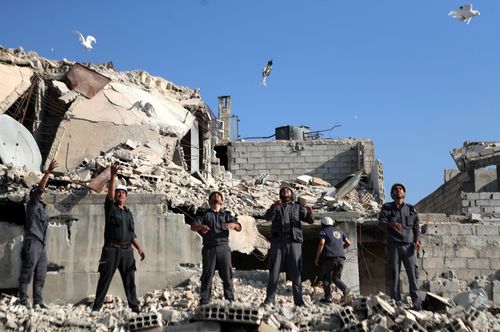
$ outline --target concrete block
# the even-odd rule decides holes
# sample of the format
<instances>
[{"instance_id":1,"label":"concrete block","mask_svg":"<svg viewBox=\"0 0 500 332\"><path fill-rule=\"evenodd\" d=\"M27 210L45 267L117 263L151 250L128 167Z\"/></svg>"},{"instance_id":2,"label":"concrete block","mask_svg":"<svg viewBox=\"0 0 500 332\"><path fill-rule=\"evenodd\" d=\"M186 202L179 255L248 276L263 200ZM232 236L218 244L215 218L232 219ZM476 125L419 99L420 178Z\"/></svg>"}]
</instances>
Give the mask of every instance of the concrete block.
<instances>
[{"instance_id":1,"label":"concrete block","mask_svg":"<svg viewBox=\"0 0 500 332\"><path fill-rule=\"evenodd\" d=\"M479 206L483 207L492 205L489 203L492 202L488 199L481 199L479 200L475 200L474 205L475 206Z\"/></svg>"},{"instance_id":2,"label":"concrete block","mask_svg":"<svg viewBox=\"0 0 500 332\"><path fill-rule=\"evenodd\" d=\"M482 312L472 307L467 311L467 315L465 319L469 326L470 326L476 331L487 331L488 329L488 319L486 315Z\"/></svg>"},{"instance_id":3,"label":"concrete block","mask_svg":"<svg viewBox=\"0 0 500 332\"><path fill-rule=\"evenodd\" d=\"M427 258L423 260L423 267L424 269L441 268L447 265L444 265L444 259L440 257L438 258Z\"/></svg>"},{"instance_id":4,"label":"concrete block","mask_svg":"<svg viewBox=\"0 0 500 332\"><path fill-rule=\"evenodd\" d=\"M465 247L460 247L456 249L456 256L462 258L474 258L478 257L478 250L476 249Z\"/></svg>"},{"instance_id":5,"label":"concrete block","mask_svg":"<svg viewBox=\"0 0 500 332\"><path fill-rule=\"evenodd\" d=\"M484 236L464 236L465 240L465 245L472 248L476 248L483 249L488 246L488 237Z\"/></svg>"},{"instance_id":6,"label":"concrete block","mask_svg":"<svg viewBox=\"0 0 500 332\"><path fill-rule=\"evenodd\" d=\"M153 328L159 326L161 321L159 316L158 313L150 312L148 313L141 313L135 316L130 317L129 320L129 325L130 331L134 331Z\"/></svg>"},{"instance_id":7,"label":"concrete block","mask_svg":"<svg viewBox=\"0 0 500 332\"><path fill-rule=\"evenodd\" d=\"M483 212L481 208L476 206L470 206L472 207L464 208L464 213L466 214L479 213Z\"/></svg>"},{"instance_id":8,"label":"concrete block","mask_svg":"<svg viewBox=\"0 0 500 332\"><path fill-rule=\"evenodd\" d=\"M473 200L480 199L480 193L464 193L464 198L468 200Z\"/></svg>"},{"instance_id":9,"label":"concrete block","mask_svg":"<svg viewBox=\"0 0 500 332\"><path fill-rule=\"evenodd\" d=\"M235 322L247 324L252 324L259 325L263 316L263 312L260 308L254 309L256 308L245 307L233 305L226 306L222 306L215 304L210 304L197 307L195 311L195 315L196 319L201 320L212 320L228 322Z\"/></svg>"},{"instance_id":10,"label":"concrete block","mask_svg":"<svg viewBox=\"0 0 500 332\"><path fill-rule=\"evenodd\" d=\"M495 305L496 306L500 306L500 282L499 280L495 280L493 281L492 296L492 300Z\"/></svg>"},{"instance_id":11,"label":"concrete block","mask_svg":"<svg viewBox=\"0 0 500 332\"><path fill-rule=\"evenodd\" d=\"M342 324L342 326L345 326L351 323L352 322L356 322L358 321L353 311L350 307L346 307L338 312L338 316L340 317Z\"/></svg>"},{"instance_id":12,"label":"concrete block","mask_svg":"<svg viewBox=\"0 0 500 332\"><path fill-rule=\"evenodd\" d=\"M469 258L465 260L467 260L467 265L466 263L467 268L472 269L486 269L486 270L490 268L490 260L487 258Z\"/></svg>"},{"instance_id":13,"label":"concrete block","mask_svg":"<svg viewBox=\"0 0 500 332\"><path fill-rule=\"evenodd\" d=\"M459 318L455 318L449 323L445 325L445 329L446 331L459 332L469 332L469 330L463 321Z\"/></svg>"},{"instance_id":14,"label":"concrete block","mask_svg":"<svg viewBox=\"0 0 500 332\"><path fill-rule=\"evenodd\" d=\"M500 226L500 225L494 224L479 224L477 225L476 226L476 235L480 236L484 235L485 236L495 236L499 234Z\"/></svg>"},{"instance_id":15,"label":"concrete block","mask_svg":"<svg viewBox=\"0 0 500 332\"><path fill-rule=\"evenodd\" d=\"M453 235L470 235L474 234L474 231L476 226L471 224L451 224L450 227L450 234Z\"/></svg>"},{"instance_id":16,"label":"concrete block","mask_svg":"<svg viewBox=\"0 0 500 332\"><path fill-rule=\"evenodd\" d=\"M479 193L479 199L485 200L489 200L492 199L492 193L490 192L483 192Z\"/></svg>"},{"instance_id":17,"label":"concrete block","mask_svg":"<svg viewBox=\"0 0 500 332\"><path fill-rule=\"evenodd\" d=\"M457 268L469 268L469 266L467 266L468 260L475 260L473 259L454 258L450 258L446 257L444 266L445 266L448 268L454 269Z\"/></svg>"},{"instance_id":18,"label":"concrete block","mask_svg":"<svg viewBox=\"0 0 500 332\"><path fill-rule=\"evenodd\" d=\"M490 270L495 271L496 269L497 271L500 266L500 258L490 258ZM498 252L498 249L497 250Z\"/></svg>"}]
</instances>

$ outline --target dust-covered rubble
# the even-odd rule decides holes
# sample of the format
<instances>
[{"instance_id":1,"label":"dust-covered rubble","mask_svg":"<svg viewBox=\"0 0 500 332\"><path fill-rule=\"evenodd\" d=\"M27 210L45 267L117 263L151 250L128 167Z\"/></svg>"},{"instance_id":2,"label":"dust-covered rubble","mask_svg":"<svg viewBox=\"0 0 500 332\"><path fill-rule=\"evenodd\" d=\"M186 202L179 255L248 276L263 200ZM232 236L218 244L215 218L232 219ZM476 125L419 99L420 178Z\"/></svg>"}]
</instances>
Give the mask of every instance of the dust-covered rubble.
<instances>
[{"instance_id":1,"label":"dust-covered rubble","mask_svg":"<svg viewBox=\"0 0 500 332\"><path fill-rule=\"evenodd\" d=\"M135 143L130 141L105 152L93 159L84 159L78 168L72 171L63 173L56 169L55 176L50 178L48 188L60 192L67 192L72 189L83 188L110 164L115 163L119 165L118 177L123 184L127 185L130 192L145 193L164 193L167 209L178 209L185 212L194 213L198 208L207 206L207 196L211 191L218 190L225 196L225 207L238 215L248 215L260 218L273 202L278 199L279 186L283 183L277 179L268 179L266 175L251 179L241 180L233 179L229 171L221 172L218 178L207 172L190 174L181 167L164 159L159 150L147 144L139 146ZM365 217L375 216L379 211L380 205L369 191L363 188L363 182L340 200L335 197L335 187L324 185L328 182L313 177L309 183L300 178L291 184L300 203L311 207L316 211L356 211ZM0 198L27 193L30 187L37 184L37 180L41 178L41 172L29 172L19 167L0 165Z\"/></svg>"},{"instance_id":2,"label":"dust-covered rubble","mask_svg":"<svg viewBox=\"0 0 500 332\"><path fill-rule=\"evenodd\" d=\"M192 321L211 321L238 326L238 331L251 331L257 325L265 325L273 331L395 331L500 331L500 312L487 304L478 307L470 306L467 310L462 306L457 306L450 300L444 299L449 305L442 310L428 311L412 311L410 303L397 304L383 293L366 297L353 295L346 299L341 298L340 292L334 292L334 303L326 304L319 302L324 296L321 286L313 287L309 281L303 282L303 294L306 305L302 307L294 307L291 284L282 279L277 293L276 304L263 306L262 302L265 297L267 271L235 271L234 283L236 299L231 303L223 300L222 280L217 276L213 280L212 303L198 308L199 274L191 277L185 285L149 292L139 299L143 312L139 314L132 313L125 302L119 298L108 295L103 309L97 313L91 313L92 296L74 305L49 304L48 309L31 309L18 305L18 299L4 294L0 300L0 321L6 329L22 331L73 330L110 331L134 330L164 326L166 331L184 326L189 327ZM252 316L245 317L230 315L207 316L206 312L251 312ZM434 301L439 297L430 297Z\"/></svg>"}]
</instances>

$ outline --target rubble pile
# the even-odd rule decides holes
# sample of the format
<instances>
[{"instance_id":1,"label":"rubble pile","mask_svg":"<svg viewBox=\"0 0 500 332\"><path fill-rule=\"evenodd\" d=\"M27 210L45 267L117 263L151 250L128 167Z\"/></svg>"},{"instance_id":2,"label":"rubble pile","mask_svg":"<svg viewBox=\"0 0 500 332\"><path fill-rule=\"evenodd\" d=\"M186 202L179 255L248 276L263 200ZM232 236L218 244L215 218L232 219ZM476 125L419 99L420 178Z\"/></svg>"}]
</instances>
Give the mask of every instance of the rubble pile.
<instances>
[{"instance_id":1,"label":"rubble pile","mask_svg":"<svg viewBox=\"0 0 500 332\"><path fill-rule=\"evenodd\" d=\"M130 192L145 193L163 193L169 209L178 209L195 213L198 208L207 206L207 196L211 191L218 190L225 196L225 207L238 215L249 215L257 218L262 216L272 203L278 199L278 191L282 182L277 179L261 181L264 176L246 180L235 180L229 171L222 172L217 178L206 172L197 172L190 174L181 167L172 162L167 163L159 146L152 142L141 145L130 140L92 159L84 159L77 169L64 173L56 171L54 177L49 180L48 187L61 193L72 189L84 187L112 163L120 165L118 175L123 184L127 185ZM341 199L335 198L336 188L317 178L311 182L305 182L299 177L296 182L290 183L299 202L318 211L355 211L366 217L374 216L380 211L380 205L367 189L353 189ZM20 194L28 192L28 188L37 184L42 174L38 172L31 172L19 167L0 165L0 197L12 193Z\"/></svg>"},{"instance_id":2,"label":"rubble pile","mask_svg":"<svg viewBox=\"0 0 500 332\"><path fill-rule=\"evenodd\" d=\"M108 295L103 309L97 313L91 313L92 296L75 305L64 305L50 304L48 309L31 309L18 305L15 297L4 295L0 300L0 321L7 330L30 330L41 331L57 329L73 329L99 331L137 330L149 327L168 326L167 330L185 326L189 327L192 321L215 321L221 323L239 324L241 332L251 327L250 323L266 325L272 331L340 330L345 331L387 331L392 330L427 331L431 330L456 331L498 331L500 327L500 313L489 309L487 305L463 307L447 299L429 293L424 304L434 311L412 311L410 303L397 304L385 294L367 297L353 296L344 301L338 293L334 293L334 303L326 304L319 302L324 296L322 287L312 287L309 281L303 283L305 307L294 307L290 282L283 281L278 289L275 305L261 305L265 295L267 271L236 271L234 283L237 298L231 304L223 299L222 281L217 275L214 279L211 304L198 307L199 274L192 277L185 286L152 291L139 299L144 312L138 314L132 313L120 298ZM233 316L219 313L235 312L239 311L252 313L245 316ZM207 315L206 312L217 312L219 315Z\"/></svg>"},{"instance_id":3,"label":"rubble pile","mask_svg":"<svg viewBox=\"0 0 500 332\"><path fill-rule=\"evenodd\" d=\"M115 81L130 85L135 85L143 88L148 91L159 93L181 102L186 106L204 104L201 100L199 89L190 89L186 87L178 86L171 82L163 78L153 76L146 72L141 70L122 72L116 71L112 62L102 64L84 63L86 67L95 71ZM59 80L63 80L66 75L76 62L65 59L59 60L50 60L39 55L34 51L30 51L26 52L22 47L11 49L4 48L0 44L0 63L11 64L23 67L29 67L36 73L42 76L46 79Z\"/></svg>"}]
</instances>

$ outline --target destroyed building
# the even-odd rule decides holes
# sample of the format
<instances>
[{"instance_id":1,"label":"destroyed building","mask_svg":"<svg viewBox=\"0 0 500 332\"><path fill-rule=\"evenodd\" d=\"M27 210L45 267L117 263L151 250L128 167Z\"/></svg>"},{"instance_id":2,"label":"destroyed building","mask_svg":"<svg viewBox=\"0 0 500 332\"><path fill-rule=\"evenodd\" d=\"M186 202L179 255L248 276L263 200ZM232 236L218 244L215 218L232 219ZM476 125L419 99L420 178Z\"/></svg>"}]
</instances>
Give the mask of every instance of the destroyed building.
<instances>
[{"instance_id":1,"label":"destroyed building","mask_svg":"<svg viewBox=\"0 0 500 332\"><path fill-rule=\"evenodd\" d=\"M106 167L113 161L120 165L119 180L130 188L127 204L134 213L137 233L145 248L147 260L137 263L137 289L148 314L130 318L129 327L148 322L152 327L160 321L183 323L195 316L213 319L212 314L241 323L233 314L249 310L247 321L264 322L275 329L294 330L351 328L361 330L369 324L415 324L428 327L478 325L477 319L487 317L474 306L458 313L459 320L421 315L409 320L409 314L384 296L364 297L386 291L385 247L383 234L376 226L377 214L384 199L383 164L375 158L374 143L368 139L323 139L306 127L287 126L276 128L275 140L234 140L231 131L231 96L219 97L219 117L201 99L199 90L182 87L142 71L117 72L110 63L99 65L47 60L34 53L0 48L0 137L10 147L19 146L23 153L14 153L12 148L0 148L0 272L0 290L15 292L20 265L19 254L23 236L24 206L29 188L39 182L41 164L55 158L61 165L50 180L46 201L50 219L48 248L49 270L44 291L47 301L63 303L75 303L94 293L98 277L97 267L104 231L103 187L106 180ZM304 226L304 269L306 302L313 306L321 296L313 285L318 272L313 262L321 216L331 216L352 239L353 245L348 249L343 278L359 297L347 307L337 306L333 315L328 307L293 311L285 283L280 290L282 309L273 308L274 320L256 308L264 298L266 259L270 224L260 218L276 198L281 181L290 181L300 202L313 207L316 223ZM429 210L418 204L423 230L424 253L419 259L421 289L449 297L459 295L469 287L467 281L475 280L474 289L484 289L484 295L498 305L498 250L499 226L486 203L465 195L480 194L479 190L461 189L452 193L438 194L427 204L446 199L450 202ZM188 226L198 209L206 205L206 197L214 189L225 194L225 206L238 215L243 227L241 234L231 234L230 243L236 275L235 284L243 290L238 299L245 307L216 303L195 313L202 241ZM102 326L115 327L122 323L124 294L119 277L115 277L109 291L108 309L100 318ZM48 323L94 329L96 322L86 318L86 308L67 316L71 304ZM13 303L9 297L0 301L0 318L16 326L15 319L1 316ZM470 185L471 173L466 178L456 170L446 183L466 183ZM493 188L492 182L478 176L477 186ZM475 206L483 213L480 222L469 216ZM21 143L5 133L23 131ZM460 196L460 209L455 209L456 193ZM215 281L215 294L221 295L220 285ZM30 319L30 324L45 319L41 316ZM16 319L27 313L19 308ZM487 199L496 200L492 191Z\"/></svg>"}]
</instances>

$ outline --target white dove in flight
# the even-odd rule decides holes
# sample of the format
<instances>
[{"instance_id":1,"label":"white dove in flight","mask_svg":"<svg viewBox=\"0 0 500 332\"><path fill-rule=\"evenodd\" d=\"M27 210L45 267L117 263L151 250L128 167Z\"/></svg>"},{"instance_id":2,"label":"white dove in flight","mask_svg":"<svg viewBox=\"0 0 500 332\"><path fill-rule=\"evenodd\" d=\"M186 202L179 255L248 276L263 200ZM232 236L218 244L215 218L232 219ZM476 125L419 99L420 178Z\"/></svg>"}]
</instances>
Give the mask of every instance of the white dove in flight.
<instances>
[{"instance_id":1,"label":"white dove in flight","mask_svg":"<svg viewBox=\"0 0 500 332\"><path fill-rule=\"evenodd\" d=\"M265 67L263 68L262 73L262 85L267 86L267 79L269 76L271 72L273 64L273 60L269 60Z\"/></svg>"},{"instance_id":2,"label":"white dove in flight","mask_svg":"<svg viewBox=\"0 0 500 332\"><path fill-rule=\"evenodd\" d=\"M85 39L83 36L79 31L73 31L74 33L78 35L81 43L83 47L89 51L92 49L93 49L92 42L96 44L96 40L94 36L90 35L88 35Z\"/></svg>"},{"instance_id":3,"label":"white dove in flight","mask_svg":"<svg viewBox=\"0 0 500 332\"><path fill-rule=\"evenodd\" d=\"M461 6L458 9L451 11L447 14L456 18L462 22L467 22L465 23L469 24L473 16L480 16L480 12L477 10L473 10L471 4L466 4Z\"/></svg>"}]
</instances>

